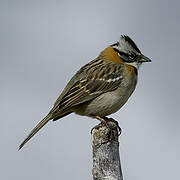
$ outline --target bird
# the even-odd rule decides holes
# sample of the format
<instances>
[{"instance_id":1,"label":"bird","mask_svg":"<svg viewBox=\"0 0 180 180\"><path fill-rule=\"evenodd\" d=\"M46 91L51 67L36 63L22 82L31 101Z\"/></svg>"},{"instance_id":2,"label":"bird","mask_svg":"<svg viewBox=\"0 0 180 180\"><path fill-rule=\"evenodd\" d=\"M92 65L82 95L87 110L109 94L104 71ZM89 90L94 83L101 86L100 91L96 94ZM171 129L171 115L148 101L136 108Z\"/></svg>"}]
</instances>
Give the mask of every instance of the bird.
<instances>
[{"instance_id":1,"label":"bird","mask_svg":"<svg viewBox=\"0 0 180 180\"><path fill-rule=\"evenodd\" d=\"M145 62L151 62L151 59L143 55L133 40L127 35L121 35L119 41L111 45L106 48L93 60L79 69L67 84L62 92L55 102L52 108L45 118L41 120L19 146L19 150L44 126L50 121L55 121L68 115L72 113L75 113L82 116L86 116L97 119L104 123L105 117L109 115L118 111L127 101L135 89L137 83L138 73L139 67Z\"/></svg>"}]
</instances>

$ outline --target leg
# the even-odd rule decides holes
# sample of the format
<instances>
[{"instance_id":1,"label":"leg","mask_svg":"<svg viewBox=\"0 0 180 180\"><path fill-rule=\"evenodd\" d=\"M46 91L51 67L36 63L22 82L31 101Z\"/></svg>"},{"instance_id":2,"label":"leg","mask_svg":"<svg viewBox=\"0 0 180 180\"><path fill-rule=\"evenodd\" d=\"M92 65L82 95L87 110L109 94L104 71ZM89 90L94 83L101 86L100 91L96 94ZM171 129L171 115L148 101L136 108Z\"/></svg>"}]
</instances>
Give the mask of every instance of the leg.
<instances>
[{"instance_id":1,"label":"leg","mask_svg":"<svg viewBox=\"0 0 180 180\"><path fill-rule=\"evenodd\" d=\"M94 116L94 118L95 118L100 121L101 121L101 123L107 124L105 118L106 120L106 117Z\"/></svg>"},{"instance_id":2,"label":"leg","mask_svg":"<svg viewBox=\"0 0 180 180\"><path fill-rule=\"evenodd\" d=\"M94 128L95 129L102 126L102 124L105 124L109 129L109 127L105 119L108 119L105 117L96 116L92 115L91 117L96 119L100 121L101 123L97 125L93 128L91 130L91 135Z\"/></svg>"}]
</instances>

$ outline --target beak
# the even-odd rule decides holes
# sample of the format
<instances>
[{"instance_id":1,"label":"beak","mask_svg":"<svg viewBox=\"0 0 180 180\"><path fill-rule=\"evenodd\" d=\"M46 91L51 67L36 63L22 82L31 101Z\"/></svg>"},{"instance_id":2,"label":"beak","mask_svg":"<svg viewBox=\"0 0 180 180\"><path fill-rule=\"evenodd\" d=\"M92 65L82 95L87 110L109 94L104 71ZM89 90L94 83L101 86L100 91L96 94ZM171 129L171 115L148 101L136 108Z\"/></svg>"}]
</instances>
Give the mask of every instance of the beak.
<instances>
[{"instance_id":1,"label":"beak","mask_svg":"<svg viewBox=\"0 0 180 180\"><path fill-rule=\"evenodd\" d=\"M141 54L139 62L152 62L151 59L150 59L142 54Z\"/></svg>"}]
</instances>

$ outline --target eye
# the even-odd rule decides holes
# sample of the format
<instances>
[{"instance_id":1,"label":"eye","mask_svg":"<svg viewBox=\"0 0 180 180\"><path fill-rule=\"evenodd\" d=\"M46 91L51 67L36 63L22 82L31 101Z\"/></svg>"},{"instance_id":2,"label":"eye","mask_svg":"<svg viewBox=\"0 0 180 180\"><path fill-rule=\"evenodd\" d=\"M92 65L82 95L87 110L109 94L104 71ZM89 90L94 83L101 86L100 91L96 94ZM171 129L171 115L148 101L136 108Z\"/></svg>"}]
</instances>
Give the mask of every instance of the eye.
<instances>
[{"instance_id":1,"label":"eye","mask_svg":"<svg viewBox=\"0 0 180 180\"><path fill-rule=\"evenodd\" d=\"M134 60L135 60L136 56L136 54L132 53L128 55L129 59Z\"/></svg>"}]
</instances>

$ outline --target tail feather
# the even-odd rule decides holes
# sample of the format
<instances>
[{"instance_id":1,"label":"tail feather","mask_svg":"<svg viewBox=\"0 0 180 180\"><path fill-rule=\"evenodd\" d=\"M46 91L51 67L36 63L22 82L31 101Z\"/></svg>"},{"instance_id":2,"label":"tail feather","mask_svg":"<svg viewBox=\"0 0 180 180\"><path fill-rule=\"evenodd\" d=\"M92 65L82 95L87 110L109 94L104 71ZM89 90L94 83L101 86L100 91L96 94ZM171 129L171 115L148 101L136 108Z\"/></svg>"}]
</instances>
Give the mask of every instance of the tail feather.
<instances>
[{"instance_id":1,"label":"tail feather","mask_svg":"<svg viewBox=\"0 0 180 180\"><path fill-rule=\"evenodd\" d=\"M49 122L49 120L51 120L52 119L51 114L48 114L44 119L39 122L36 126L25 139L20 145L19 147L19 151L33 136L43 127L43 126Z\"/></svg>"}]
</instances>

